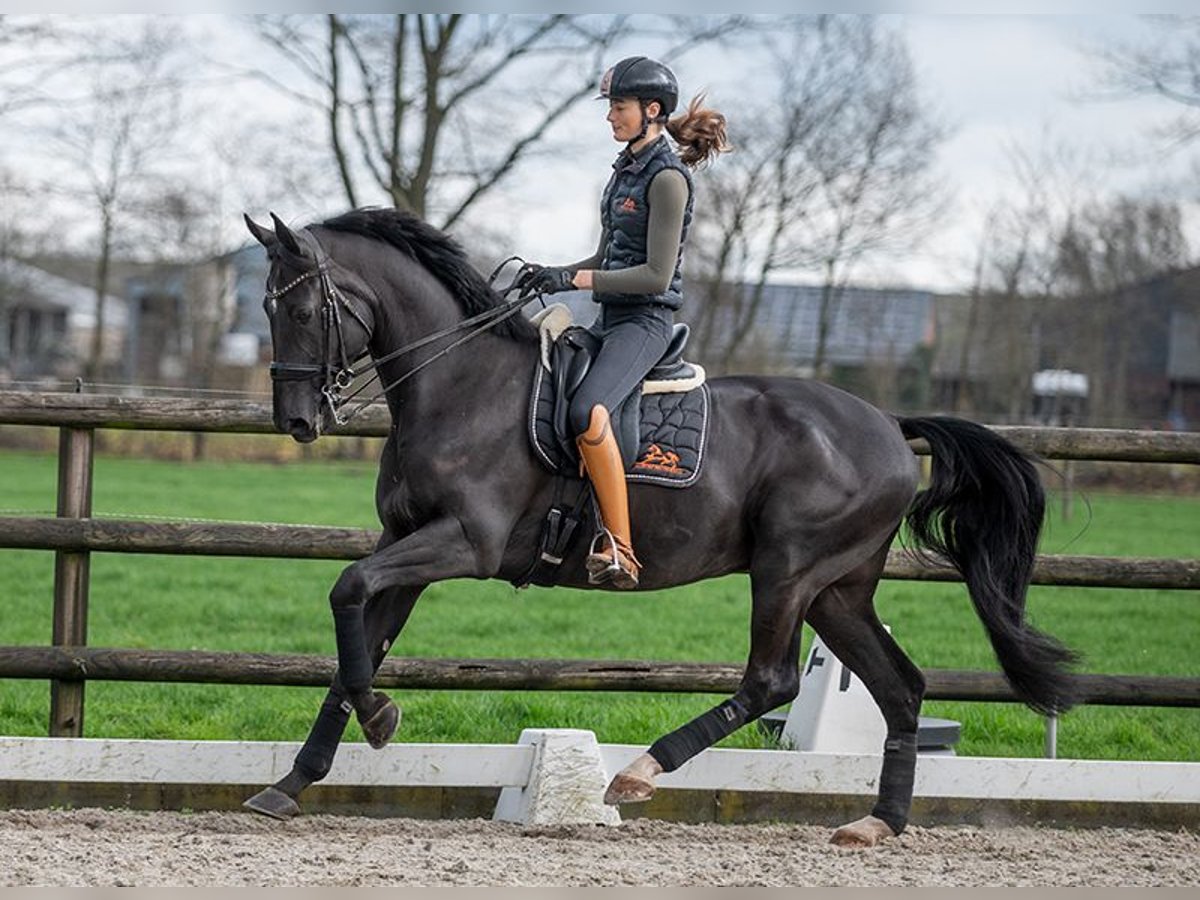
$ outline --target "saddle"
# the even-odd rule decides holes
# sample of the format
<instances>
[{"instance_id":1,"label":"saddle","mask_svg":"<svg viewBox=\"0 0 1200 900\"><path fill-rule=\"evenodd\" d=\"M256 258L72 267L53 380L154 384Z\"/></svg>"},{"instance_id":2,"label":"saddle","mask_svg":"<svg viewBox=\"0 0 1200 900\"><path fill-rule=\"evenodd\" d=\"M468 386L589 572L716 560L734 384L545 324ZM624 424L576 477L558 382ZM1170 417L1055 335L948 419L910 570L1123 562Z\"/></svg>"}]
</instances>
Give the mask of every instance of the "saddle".
<instances>
[{"instance_id":1,"label":"saddle","mask_svg":"<svg viewBox=\"0 0 1200 900\"><path fill-rule=\"evenodd\" d=\"M689 332L687 324L676 324L666 352L637 389L610 414L628 480L681 488L694 484L700 474L706 444L709 402L703 367L682 359ZM530 437L536 455L549 470L564 475L579 474L579 456L568 419L569 401L584 379L599 348L599 339L587 329L573 324L570 309L556 303L532 317L541 335L541 350L530 403Z\"/></svg>"}]
</instances>

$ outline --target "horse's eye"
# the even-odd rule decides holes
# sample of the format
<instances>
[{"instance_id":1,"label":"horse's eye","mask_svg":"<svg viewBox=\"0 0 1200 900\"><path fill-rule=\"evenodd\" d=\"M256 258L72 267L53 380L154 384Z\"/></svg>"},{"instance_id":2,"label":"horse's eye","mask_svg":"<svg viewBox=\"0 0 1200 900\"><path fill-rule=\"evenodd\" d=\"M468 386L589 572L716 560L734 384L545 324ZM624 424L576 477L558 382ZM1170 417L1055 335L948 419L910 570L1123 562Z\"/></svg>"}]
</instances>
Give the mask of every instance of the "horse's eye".
<instances>
[{"instance_id":1,"label":"horse's eye","mask_svg":"<svg viewBox=\"0 0 1200 900\"><path fill-rule=\"evenodd\" d=\"M305 308L297 308L293 315L294 319L301 325L306 324L312 319L312 310Z\"/></svg>"}]
</instances>

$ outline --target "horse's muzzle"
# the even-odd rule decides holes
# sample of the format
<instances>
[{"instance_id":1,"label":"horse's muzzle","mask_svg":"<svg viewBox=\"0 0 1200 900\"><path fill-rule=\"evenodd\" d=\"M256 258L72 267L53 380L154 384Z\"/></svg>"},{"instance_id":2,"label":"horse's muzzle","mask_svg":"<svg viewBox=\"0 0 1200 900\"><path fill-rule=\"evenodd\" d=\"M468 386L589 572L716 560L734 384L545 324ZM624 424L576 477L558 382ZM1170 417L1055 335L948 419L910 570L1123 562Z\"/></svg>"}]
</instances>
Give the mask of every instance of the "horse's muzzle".
<instances>
[{"instance_id":1,"label":"horse's muzzle","mask_svg":"<svg viewBox=\"0 0 1200 900\"><path fill-rule=\"evenodd\" d=\"M287 432L294 440L300 443L310 443L316 440L320 433L320 429L315 423L303 418L289 418L283 430Z\"/></svg>"}]
</instances>

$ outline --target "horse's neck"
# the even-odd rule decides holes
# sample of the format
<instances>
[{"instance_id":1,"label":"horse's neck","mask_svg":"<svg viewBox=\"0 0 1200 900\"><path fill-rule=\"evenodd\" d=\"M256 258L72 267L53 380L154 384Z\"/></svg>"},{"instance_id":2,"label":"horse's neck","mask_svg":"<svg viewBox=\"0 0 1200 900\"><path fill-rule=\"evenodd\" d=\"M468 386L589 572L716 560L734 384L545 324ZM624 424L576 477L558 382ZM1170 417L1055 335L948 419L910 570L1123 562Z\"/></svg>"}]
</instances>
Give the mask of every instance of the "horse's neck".
<instances>
[{"instance_id":1,"label":"horse's neck","mask_svg":"<svg viewBox=\"0 0 1200 900\"><path fill-rule=\"evenodd\" d=\"M448 413L466 422L475 419L477 411L513 403L518 406L528 398L518 398L513 388L512 374L532 369L537 353L537 346L498 336L488 331L447 352L411 376L413 369L470 333L469 328L448 335L428 346L385 363L379 369L382 387L401 382L386 394L393 422L398 427L428 427L445 419ZM372 357L380 358L404 345L453 327L465 318L455 301L447 296L418 310L398 304L381 316L383 328L377 330L377 339L371 346Z\"/></svg>"}]
</instances>

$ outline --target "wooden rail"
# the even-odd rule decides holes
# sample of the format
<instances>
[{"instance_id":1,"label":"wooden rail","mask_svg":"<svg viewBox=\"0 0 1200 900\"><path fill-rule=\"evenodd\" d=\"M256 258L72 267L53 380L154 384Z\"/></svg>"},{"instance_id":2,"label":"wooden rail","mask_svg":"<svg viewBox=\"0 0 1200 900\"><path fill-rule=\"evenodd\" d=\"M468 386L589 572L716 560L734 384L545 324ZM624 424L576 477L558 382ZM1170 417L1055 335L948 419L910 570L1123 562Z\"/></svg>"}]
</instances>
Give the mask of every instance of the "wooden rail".
<instances>
[{"instance_id":1,"label":"wooden rail","mask_svg":"<svg viewBox=\"0 0 1200 900\"><path fill-rule=\"evenodd\" d=\"M460 659L392 658L384 660L373 683L378 687L413 690L519 690L655 692L734 694L744 672L741 664L658 661L530 659ZM9 647L0 647L0 677L75 680L98 680L328 687L336 671L336 658L326 656L71 647ZM1200 679L1179 677L1083 674L1075 676L1083 704L1200 707ZM925 668L926 700L1018 701L1001 673Z\"/></svg>"},{"instance_id":2,"label":"wooden rail","mask_svg":"<svg viewBox=\"0 0 1200 900\"><path fill-rule=\"evenodd\" d=\"M0 547L81 552L99 551L195 555L354 560L371 553L381 532L365 529L261 523L169 522L94 518L68 519L26 517L0 517ZM1124 558L1045 555L1038 558L1034 573L1034 584L1066 586L1185 589L1200 589L1200 560L1159 558ZM922 561L903 549L891 551L883 577L891 579L933 581L961 581L961 576L947 564Z\"/></svg>"},{"instance_id":3,"label":"wooden rail","mask_svg":"<svg viewBox=\"0 0 1200 900\"><path fill-rule=\"evenodd\" d=\"M92 551L352 560L371 553L379 533L365 529L247 523L180 523L91 518L93 429L97 428L273 434L269 404L243 401L170 399L0 391L0 424L60 427L58 518L0 517L0 547L52 550L56 553L53 647L0 647L0 677L51 679L51 735L82 735L84 683L91 679L251 684L329 685L336 667L333 658L242 653L108 649L86 647L88 564ZM448 660L386 659L376 681L382 686L415 689L519 689L733 693L741 677L742 666L722 664L569 660ZM1048 459L1200 463L1200 433L1015 427L993 428L1020 446ZM1052 585L1200 589L1200 560L1058 556L1040 556L1035 569L1034 583ZM1200 679L1117 675L1078 675L1084 703L1200 707ZM1013 694L1000 673L926 670L929 699L1011 701ZM915 580L959 580L954 570L898 550L890 553L884 577ZM385 407L376 405L334 434L375 437L386 435L390 425ZM916 440L914 452L929 452Z\"/></svg>"},{"instance_id":4,"label":"wooden rail","mask_svg":"<svg viewBox=\"0 0 1200 900\"><path fill-rule=\"evenodd\" d=\"M0 424L40 425L60 427L275 434L269 403L252 401L145 398L62 393L0 392ZM1048 459L1081 459L1109 461L1200 463L1200 433L1088 428L1044 428L1021 426L995 426L993 430L1022 447ZM380 404L370 406L346 426L329 431L332 435L385 437L390 427L387 409ZM921 442L914 442L917 452L928 452Z\"/></svg>"}]
</instances>

